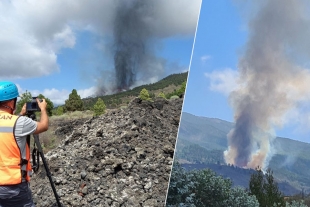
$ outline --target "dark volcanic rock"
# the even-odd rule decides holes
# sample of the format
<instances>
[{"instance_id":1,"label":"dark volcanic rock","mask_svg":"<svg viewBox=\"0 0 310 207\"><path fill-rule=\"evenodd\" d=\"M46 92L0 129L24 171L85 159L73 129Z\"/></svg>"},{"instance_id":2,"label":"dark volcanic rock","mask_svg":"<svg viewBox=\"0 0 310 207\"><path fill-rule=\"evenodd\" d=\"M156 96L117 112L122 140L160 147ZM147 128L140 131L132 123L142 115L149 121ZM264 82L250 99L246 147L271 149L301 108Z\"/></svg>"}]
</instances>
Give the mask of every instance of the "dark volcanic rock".
<instances>
[{"instance_id":1,"label":"dark volcanic rock","mask_svg":"<svg viewBox=\"0 0 310 207\"><path fill-rule=\"evenodd\" d=\"M85 118L76 120L68 121L60 121L59 123L55 124L58 126L56 130L55 131L55 135L59 136L60 137L64 137L70 135L74 129L75 128L79 127L79 126L83 125L86 120Z\"/></svg>"},{"instance_id":2,"label":"dark volcanic rock","mask_svg":"<svg viewBox=\"0 0 310 207\"><path fill-rule=\"evenodd\" d=\"M154 102L142 101L136 97L125 109L113 110L102 116L90 119L77 127L73 127L70 134L66 136L58 147L45 155L58 193L64 206L164 206L166 194L173 157L174 148L183 99L176 99L169 101L162 99L158 99ZM32 177L31 186L36 206L53 206L55 199L43 166L41 166L39 172ZM66 135L68 131L63 127L58 133Z\"/></svg>"}]
</instances>

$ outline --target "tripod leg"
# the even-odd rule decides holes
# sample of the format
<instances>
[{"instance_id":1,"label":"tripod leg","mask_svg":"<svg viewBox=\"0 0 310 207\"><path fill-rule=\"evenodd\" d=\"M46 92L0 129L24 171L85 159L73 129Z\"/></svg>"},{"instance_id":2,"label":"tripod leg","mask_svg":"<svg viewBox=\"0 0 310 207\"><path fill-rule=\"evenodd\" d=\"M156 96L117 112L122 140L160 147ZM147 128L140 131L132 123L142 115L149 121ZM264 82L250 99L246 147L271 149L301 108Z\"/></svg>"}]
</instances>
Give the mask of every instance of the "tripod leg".
<instances>
[{"instance_id":1,"label":"tripod leg","mask_svg":"<svg viewBox=\"0 0 310 207\"><path fill-rule=\"evenodd\" d=\"M36 145L38 149L38 151L41 157L44 167L46 171L47 176L50 182L54 195L56 199L57 205L60 207L62 206L60 202L59 197L56 191L56 189L52 180L52 177L46 161L43 153L42 147L39 140L39 135L35 134L32 136L34 136L34 140Z\"/></svg>"}]
</instances>

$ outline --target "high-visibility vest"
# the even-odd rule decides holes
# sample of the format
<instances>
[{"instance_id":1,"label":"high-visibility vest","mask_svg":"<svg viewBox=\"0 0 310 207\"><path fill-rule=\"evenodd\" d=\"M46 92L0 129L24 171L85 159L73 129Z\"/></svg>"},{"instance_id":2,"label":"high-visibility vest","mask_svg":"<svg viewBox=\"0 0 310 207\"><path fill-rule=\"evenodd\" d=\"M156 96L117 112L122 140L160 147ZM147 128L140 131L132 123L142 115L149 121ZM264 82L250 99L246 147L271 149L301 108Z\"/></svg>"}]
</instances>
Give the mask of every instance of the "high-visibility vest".
<instances>
[{"instance_id":1,"label":"high-visibility vest","mask_svg":"<svg viewBox=\"0 0 310 207\"><path fill-rule=\"evenodd\" d=\"M30 161L30 152L29 143L26 142L25 146L19 146L15 137L14 132L15 127L18 116L12 115L6 112L0 111L0 185L11 185L20 183L24 180L30 181L31 166ZM20 149L20 147L26 147L25 155L24 159L23 159L21 150L24 151L25 149Z\"/></svg>"}]
</instances>

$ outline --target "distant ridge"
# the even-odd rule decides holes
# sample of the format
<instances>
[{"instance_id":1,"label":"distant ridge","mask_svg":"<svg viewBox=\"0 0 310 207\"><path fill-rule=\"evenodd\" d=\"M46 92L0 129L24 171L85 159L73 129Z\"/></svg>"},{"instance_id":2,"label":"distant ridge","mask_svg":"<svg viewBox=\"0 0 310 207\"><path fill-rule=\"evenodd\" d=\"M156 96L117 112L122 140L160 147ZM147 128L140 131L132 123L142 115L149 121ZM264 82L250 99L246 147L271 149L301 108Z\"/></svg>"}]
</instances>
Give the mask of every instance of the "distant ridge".
<instances>
[{"instance_id":1,"label":"distant ridge","mask_svg":"<svg viewBox=\"0 0 310 207\"><path fill-rule=\"evenodd\" d=\"M227 133L233 128L234 124L221 119L196 116L186 112L183 112L179 131L176 149L176 159L184 160L184 162L199 165L225 165L223 157L223 153L227 148ZM272 144L276 154L270 160L269 166L273 171L275 177L288 195L294 192L299 191L304 188L306 193L310 193L310 144L293 140L288 138L276 137ZM220 174L226 173L217 171ZM232 171L231 174L235 174ZM242 183L242 181L237 182Z\"/></svg>"}]
</instances>

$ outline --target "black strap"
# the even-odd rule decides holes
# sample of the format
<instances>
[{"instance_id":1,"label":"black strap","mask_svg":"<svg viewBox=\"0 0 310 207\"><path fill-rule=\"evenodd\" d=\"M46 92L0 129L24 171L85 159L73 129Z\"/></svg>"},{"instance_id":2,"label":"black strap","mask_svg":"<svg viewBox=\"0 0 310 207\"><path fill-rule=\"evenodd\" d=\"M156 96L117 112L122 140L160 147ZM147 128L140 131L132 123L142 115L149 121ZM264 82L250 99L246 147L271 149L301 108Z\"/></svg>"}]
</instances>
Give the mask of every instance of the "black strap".
<instances>
[{"instance_id":1,"label":"black strap","mask_svg":"<svg viewBox=\"0 0 310 207\"><path fill-rule=\"evenodd\" d=\"M32 168L35 173L39 170L39 152L35 147L32 152Z\"/></svg>"},{"instance_id":2,"label":"black strap","mask_svg":"<svg viewBox=\"0 0 310 207\"><path fill-rule=\"evenodd\" d=\"M21 170L22 178L24 178L26 181L27 175L27 171Z\"/></svg>"},{"instance_id":3,"label":"black strap","mask_svg":"<svg viewBox=\"0 0 310 207\"><path fill-rule=\"evenodd\" d=\"M37 150L35 142L33 142L32 160L32 168L35 173L39 170L39 151ZM29 147L30 145L30 134L27 138L27 143Z\"/></svg>"},{"instance_id":4,"label":"black strap","mask_svg":"<svg viewBox=\"0 0 310 207\"><path fill-rule=\"evenodd\" d=\"M28 164L28 160L26 159L21 159L21 161L19 165L23 166L21 165L27 165Z\"/></svg>"}]
</instances>

